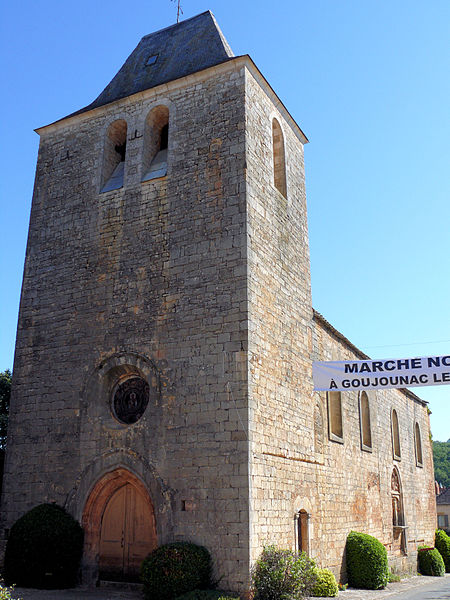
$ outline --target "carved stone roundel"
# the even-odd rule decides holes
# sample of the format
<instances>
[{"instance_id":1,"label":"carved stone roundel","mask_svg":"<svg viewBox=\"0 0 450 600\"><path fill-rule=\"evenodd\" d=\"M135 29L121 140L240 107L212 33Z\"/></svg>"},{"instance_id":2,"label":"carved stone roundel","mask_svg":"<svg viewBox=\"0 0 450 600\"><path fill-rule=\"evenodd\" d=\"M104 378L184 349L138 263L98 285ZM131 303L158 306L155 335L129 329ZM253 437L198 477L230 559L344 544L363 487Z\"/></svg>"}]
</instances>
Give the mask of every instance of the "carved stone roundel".
<instances>
[{"instance_id":1,"label":"carved stone roundel","mask_svg":"<svg viewBox=\"0 0 450 600\"><path fill-rule=\"evenodd\" d=\"M121 422L125 424L132 424L137 422L142 416L147 406L149 399L149 386L147 382L140 377L133 377L126 380L122 383L118 385L114 393L112 404L113 412L116 418Z\"/></svg>"}]
</instances>

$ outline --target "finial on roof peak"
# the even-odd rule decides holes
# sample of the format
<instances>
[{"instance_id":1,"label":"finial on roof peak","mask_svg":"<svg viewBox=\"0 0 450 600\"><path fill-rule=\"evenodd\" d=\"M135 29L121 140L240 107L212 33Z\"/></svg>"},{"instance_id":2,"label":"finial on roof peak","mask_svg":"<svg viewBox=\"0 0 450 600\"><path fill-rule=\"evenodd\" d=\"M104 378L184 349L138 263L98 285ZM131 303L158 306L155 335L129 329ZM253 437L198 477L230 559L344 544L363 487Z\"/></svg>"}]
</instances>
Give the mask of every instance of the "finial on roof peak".
<instances>
[{"instance_id":1,"label":"finial on roof peak","mask_svg":"<svg viewBox=\"0 0 450 600\"><path fill-rule=\"evenodd\" d=\"M177 24L179 23L180 17L180 13L183 14L184 14L182 9L181 6L181 0L172 0L173 2L177 2Z\"/></svg>"}]
</instances>

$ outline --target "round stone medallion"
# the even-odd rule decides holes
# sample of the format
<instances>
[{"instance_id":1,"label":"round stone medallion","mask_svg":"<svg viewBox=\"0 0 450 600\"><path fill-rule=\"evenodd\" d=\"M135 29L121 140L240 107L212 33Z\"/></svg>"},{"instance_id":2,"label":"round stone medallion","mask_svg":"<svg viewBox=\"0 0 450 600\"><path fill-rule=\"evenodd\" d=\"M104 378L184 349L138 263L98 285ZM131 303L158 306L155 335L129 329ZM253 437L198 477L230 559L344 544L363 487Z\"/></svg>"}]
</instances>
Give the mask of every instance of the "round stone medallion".
<instances>
[{"instance_id":1,"label":"round stone medallion","mask_svg":"<svg viewBox=\"0 0 450 600\"><path fill-rule=\"evenodd\" d=\"M122 423L127 424L132 424L137 422L142 416L147 406L149 399L149 384L143 379L137 376L125 380L116 387L112 401L112 407L114 416Z\"/></svg>"}]
</instances>

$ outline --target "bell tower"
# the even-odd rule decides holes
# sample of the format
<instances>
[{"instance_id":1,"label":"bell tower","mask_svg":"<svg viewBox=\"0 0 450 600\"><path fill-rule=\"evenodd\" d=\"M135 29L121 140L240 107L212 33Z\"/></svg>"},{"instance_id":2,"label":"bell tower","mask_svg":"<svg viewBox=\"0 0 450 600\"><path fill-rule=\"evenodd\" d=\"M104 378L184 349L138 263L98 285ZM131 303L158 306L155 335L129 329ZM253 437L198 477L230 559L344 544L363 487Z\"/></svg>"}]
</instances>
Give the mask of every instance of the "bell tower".
<instances>
[{"instance_id":1,"label":"bell tower","mask_svg":"<svg viewBox=\"0 0 450 600\"><path fill-rule=\"evenodd\" d=\"M65 506L85 527L83 580L136 578L141 559L156 545L186 539L209 548L224 587L243 591L248 583L250 562L264 541L264 509L259 492L261 453L274 452L265 427L284 407L289 415L295 393L310 392L289 365L308 365L311 307L302 145L308 141L248 55L235 57L210 11L144 37L105 90L89 106L38 130L40 142L19 317L2 504L3 530L8 529L24 512L45 501ZM124 564L124 543L133 557ZM295 420L278 442L295 431Z\"/></svg>"}]
</instances>

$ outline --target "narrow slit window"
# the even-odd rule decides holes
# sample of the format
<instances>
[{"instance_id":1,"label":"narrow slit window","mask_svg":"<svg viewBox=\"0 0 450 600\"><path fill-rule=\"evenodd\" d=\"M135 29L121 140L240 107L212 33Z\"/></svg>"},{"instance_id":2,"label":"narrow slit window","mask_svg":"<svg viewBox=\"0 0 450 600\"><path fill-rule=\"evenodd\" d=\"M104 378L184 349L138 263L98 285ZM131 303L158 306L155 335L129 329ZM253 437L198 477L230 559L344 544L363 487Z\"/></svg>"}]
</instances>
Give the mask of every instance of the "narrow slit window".
<instances>
[{"instance_id":1,"label":"narrow slit window","mask_svg":"<svg viewBox=\"0 0 450 600\"><path fill-rule=\"evenodd\" d=\"M422 467L423 465L422 449L420 429L419 425L416 421L414 429L415 447L416 462L416 466Z\"/></svg>"},{"instance_id":2,"label":"narrow slit window","mask_svg":"<svg viewBox=\"0 0 450 600\"><path fill-rule=\"evenodd\" d=\"M298 512L296 516L297 534L297 545L298 553L304 552L309 555L309 524L310 516L304 508Z\"/></svg>"},{"instance_id":3,"label":"narrow slit window","mask_svg":"<svg viewBox=\"0 0 450 600\"><path fill-rule=\"evenodd\" d=\"M360 419L361 441L361 446L363 450L370 451L372 450L371 423L370 416L370 408L369 399L367 394L364 390L360 396Z\"/></svg>"},{"instance_id":4,"label":"narrow slit window","mask_svg":"<svg viewBox=\"0 0 450 600\"><path fill-rule=\"evenodd\" d=\"M286 169L285 159L284 138L283 133L280 125L277 119L273 119L272 126L273 159L274 179L274 185L283 196L287 198Z\"/></svg>"},{"instance_id":5,"label":"narrow slit window","mask_svg":"<svg viewBox=\"0 0 450 600\"><path fill-rule=\"evenodd\" d=\"M104 150L102 179L101 192L111 191L123 187L124 180L126 152L127 130L127 123L123 120L117 120L110 125L107 131Z\"/></svg>"},{"instance_id":6,"label":"narrow slit window","mask_svg":"<svg viewBox=\"0 0 450 600\"><path fill-rule=\"evenodd\" d=\"M341 392L331 391L328 394L328 412L329 432L329 436L332 441L343 443L343 432L342 409L342 403Z\"/></svg>"},{"instance_id":7,"label":"narrow slit window","mask_svg":"<svg viewBox=\"0 0 450 600\"><path fill-rule=\"evenodd\" d=\"M401 458L400 439L399 432L399 424L398 420L397 411L393 408L391 415L391 430L392 436L393 458L396 460L400 460Z\"/></svg>"},{"instance_id":8,"label":"narrow slit window","mask_svg":"<svg viewBox=\"0 0 450 600\"><path fill-rule=\"evenodd\" d=\"M143 169L142 182L147 181L167 176L168 160L169 132L169 112L166 106L157 106L149 114L146 120L144 142Z\"/></svg>"}]
</instances>

